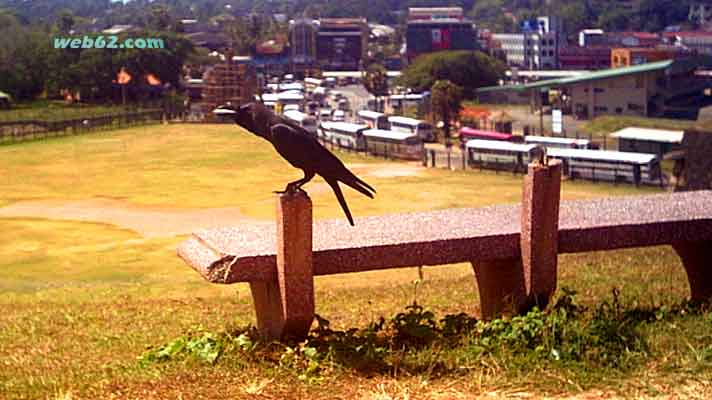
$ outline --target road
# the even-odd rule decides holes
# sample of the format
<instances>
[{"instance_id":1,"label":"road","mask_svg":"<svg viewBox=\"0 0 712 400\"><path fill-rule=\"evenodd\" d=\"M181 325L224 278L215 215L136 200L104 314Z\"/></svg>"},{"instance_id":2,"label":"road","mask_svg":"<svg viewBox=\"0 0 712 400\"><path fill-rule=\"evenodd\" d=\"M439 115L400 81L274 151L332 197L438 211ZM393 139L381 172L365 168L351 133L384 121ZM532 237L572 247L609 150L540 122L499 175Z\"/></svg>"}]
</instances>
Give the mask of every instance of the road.
<instances>
[{"instance_id":1,"label":"road","mask_svg":"<svg viewBox=\"0 0 712 400\"><path fill-rule=\"evenodd\" d=\"M530 112L529 106L523 105L508 106L493 106L497 109L504 109L514 119L513 130L518 133L522 132L525 125L533 127L538 135L540 128L540 119L538 115ZM359 110L367 108L367 102L370 95L363 86L359 85L349 85L336 87L334 90L341 92L349 101L352 112L352 117ZM564 115L564 128L568 137L575 137L578 126L581 122L576 120L570 115ZM547 136L551 135L552 122L550 114L545 114L543 120L544 128ZM336 104L331 104L331 108L336 108Z\"/></svg>"},{"instance_id":2,"label":"road","mask_svg":"<svg viewBox=\"0 0 712 400\"><path fill-rule=\"evenodd\" d=\"M367 109L367 102L370 94L366 90L362 85L347 85L345 86L340 86L333 89L333 90L341 92L348 99L352 112L352 116L356 112L363 109ZM332 106L334 108L337 106L333 103Z\"/></svg>"}]
</instances>

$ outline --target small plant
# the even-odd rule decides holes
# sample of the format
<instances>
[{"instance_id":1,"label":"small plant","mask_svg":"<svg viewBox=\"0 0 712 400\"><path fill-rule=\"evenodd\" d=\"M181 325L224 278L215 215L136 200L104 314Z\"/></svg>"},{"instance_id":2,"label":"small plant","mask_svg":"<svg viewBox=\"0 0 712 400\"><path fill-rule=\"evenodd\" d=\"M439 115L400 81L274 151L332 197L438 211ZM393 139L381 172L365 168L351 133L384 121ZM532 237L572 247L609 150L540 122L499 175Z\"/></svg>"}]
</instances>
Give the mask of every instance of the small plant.
<instances>
[{"instance_id":1,"label":"small plant","mask_svg":"<svg viewBox=\"0 0 712 400\"><path fill-rule=\"evenodd\" d=\"M611 299L590 310L577 304L574 291L562 288L562 294L546 312L535 308L525 315L498 319L488 322L479 321L463 313L445 316L438 321L434 314L415 302L389 319L381 318L360 329L334 330L327 319L316 315L317 325L303 342L285 345L261 342L254 328L246 327L233 332L212 333L199 330L144 353L140 358L142 365L185 359L193 359L213 365L225 354L234 353L241 357L248 357L252 362L276 364L280 369L293 372L298 379L310 384L318 384L335 371L346 369L370 375L376 373L396 374L404 370L413 373L433 374L458 369L463 360L487 360L492 358L508 368L529 369L533 363L566 363L567 367L578 365L583 372L602 367L624 371L644 364L649 352L646 336L642 333L646 325L659 323L692 313L708 312L705 305L688 303L647 309L628 306L621 301L619 292L614 289ZM707 363L712 359L712 346L706 344L700 347L688 346L696 362ZM706 321L712 322L712 315L706 314Z\"/></svg>"},{"instance_id":2,"label":"small plant","mask_svg":"<svg viewBox=\"0 0 712 400\"><path fill-rule=\"evenodd\" d=\"M232 334L224 332L218 333L207 332L200 330L177 338L160 347L148 350L139 357L139 362L143 366L153 363L164 362L181 359L191 359L210 364L215 364L223 353L235 349L248 353L256 350L259 342L254 328L246 327Z\"/></svg>"}]
</instances>

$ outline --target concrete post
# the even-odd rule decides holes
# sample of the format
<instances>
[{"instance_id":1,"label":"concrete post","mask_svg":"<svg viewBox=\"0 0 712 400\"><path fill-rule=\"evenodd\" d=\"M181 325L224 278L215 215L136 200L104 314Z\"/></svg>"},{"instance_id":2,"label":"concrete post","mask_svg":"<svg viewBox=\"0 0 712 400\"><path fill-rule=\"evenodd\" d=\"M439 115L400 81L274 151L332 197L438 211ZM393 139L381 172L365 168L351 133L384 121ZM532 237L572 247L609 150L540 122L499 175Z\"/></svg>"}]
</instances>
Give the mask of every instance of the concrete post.
<instances>
[{"instance_id":1,"label":"concrete post","mask_svg":"<svg viewBox=\"0 0 712 400\"><path fill-rule=\"evenodd\" d=\"M277 274L276 281L268 282L254 282L250 284L255 306L258 330L269 340L292 339L303 339L308 333L312 323L315 309L314 300L312 250L312 206L310 198L303 191L292 194L283 194L278 197L277 206Z\"/></svg>"},{"instance_id":2,"label":"concrete post","mask_svg":"<svg viewBox=\"0 0 712 400\"><path fill-rule=\"evenodd\" d=\"M502 314L515 314L525 312L534 306L545 307L556 288L557 276L558 225L561 172L561 161L551 159L546 166L535 163L528 165L528 174L524 179L523 198L521 212L521 230L520 239L521 257L513 259L471 263L475 272L480 297L481 319L490 320Z\"/></svg>"},{"instance_id":3,"label":"concrete post","mask_svg":"<svg viewBox=\"0 0 712 400\"><path fill-rule=\"evenodd\" d=\"M537 305L541 308L545 307L556 288L557 276L558 233L561 173L561 162L557 160L549 160L547 165L535 163L530 164L524 182L522 207L520 243L525 284L530 305Z\"/></svg>"}]
</instances>

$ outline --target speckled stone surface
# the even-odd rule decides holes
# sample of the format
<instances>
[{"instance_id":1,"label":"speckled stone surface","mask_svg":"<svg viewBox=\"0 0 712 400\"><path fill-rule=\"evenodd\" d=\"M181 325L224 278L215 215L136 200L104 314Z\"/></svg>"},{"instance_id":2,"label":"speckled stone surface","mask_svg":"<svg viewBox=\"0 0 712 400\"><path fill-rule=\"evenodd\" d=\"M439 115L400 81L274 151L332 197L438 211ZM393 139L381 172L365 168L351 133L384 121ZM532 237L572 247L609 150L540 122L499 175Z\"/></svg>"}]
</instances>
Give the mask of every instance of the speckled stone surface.
<instances>
[{"instance_id":1,"label":"speckled stone surface","mask_svg":"<svg viewBox=\"0 0 712 400\"><path fill-rule=\"evenodd\" d=\"M537 305L543 309L555 291L557 282L558 229L562 164L560 160L550 160L547 166L537 163L533 163L528 166L528 172L524 179L521 222L521 238L520 238L522 269L528 298L522 305L522 310L526 309L528 305Z\"/></svg>"},{"instance_id":2,"label":"speckled stone surface","mask_svg":"<svg viewBox=\"0 0 712 400\"><path fill-rule=\"evenodd\" d=\"M422 265L437 265L469 261L486 261L516 258L520 256L520 207L516 205L502 205L473 209L452 209L439 211L357 218L353 228L343 219L318 221L314 224L313 245L314 275L320 275ZM558 253L581 252L684 242L712 241L712 191L700 191L579 201L567 201L560 204ZM268 224L198 231L178 248L179 255L209 281L218 283L277 280L276 263L276 232L274 223Z\"/></svg>"},{"instance_id":3,"label":"speckled stone surface","mask_svg":"<svg viewBox=\"0 0 712 400\"><path fill-rule=\"evenodd\" d=\"M635 196L594 200L561 202L559 232L559 253L567 253L668 244L679 242L698 242L712 239L712 191L698 191L642 196Z\"/></svg>"}]
</instances>

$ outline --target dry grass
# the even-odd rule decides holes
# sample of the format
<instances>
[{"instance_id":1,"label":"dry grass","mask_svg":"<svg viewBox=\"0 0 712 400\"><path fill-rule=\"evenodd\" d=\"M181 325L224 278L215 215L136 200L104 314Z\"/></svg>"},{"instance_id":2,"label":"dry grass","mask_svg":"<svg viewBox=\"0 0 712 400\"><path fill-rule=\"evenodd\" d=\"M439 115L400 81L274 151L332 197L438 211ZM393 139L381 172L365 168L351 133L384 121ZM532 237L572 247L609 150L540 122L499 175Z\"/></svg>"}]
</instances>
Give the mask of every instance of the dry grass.
<instances>
[{"instance_id":1,"label":"dry grass","mask_svg":"<svg viewBox=\"0 0 712 400\"><path fill-rule=\"evenodd\" d=\"M696 361L694 351L709 341L709 321L694 319L650 333L656 338L650 365L624 373L605 371L588 376L575 371L532 365L530 371L508 369L494 357L463 365L458 372L434 378L426 375L366 376L350 370L335 371L321 385L305 384L294 375L264 363L253 363L231 356L212 367L189 361L140 367L136 358L149 346L157 346L194 329L218 330L252 321L251 299L247 285L213 286L206 283L175 256L175 247L185 237L145 238L132 231L97 223L18 218L0 220L0 398L82 399L87 398L146 399L294 398L439 399L548 396L567 398L598 398L622 395L641 398L663 393L702 398L710 392L708 363ZM270 218L274 209L270 191L299 175L276 157L268 145L229 126L173 125L138 128L108 133L0 147L1 204L33 199L83 199L99 197L119 199L131 204L173 208L238 206L251 218ZM460 312L477 313L478 296L469 264L425 268L425 282L415 288L416 270L403 269L316 278L317 311L339 328L362 326L382 315L394 315L414 300L439 314ZM616 287L631 301L654 305L678 302L688 294L685 276L675 255L668 247L561 256L560 285L578 290L582 302L595 306ZM521 175L427 170L418 176L368 178L379 192L375 201L348 194L353 213L362 215L515 202L521 194ZM655 189L636 190L630 187L566 182L562 193L566 199L649 192ZM329 192L313 193L316 217L342 217L340 209ZM385 162L346 154L346 162L364 164Z\"/></svg>"}]
</instances>

